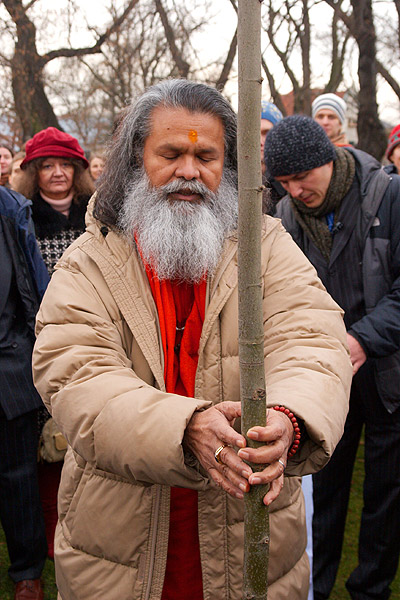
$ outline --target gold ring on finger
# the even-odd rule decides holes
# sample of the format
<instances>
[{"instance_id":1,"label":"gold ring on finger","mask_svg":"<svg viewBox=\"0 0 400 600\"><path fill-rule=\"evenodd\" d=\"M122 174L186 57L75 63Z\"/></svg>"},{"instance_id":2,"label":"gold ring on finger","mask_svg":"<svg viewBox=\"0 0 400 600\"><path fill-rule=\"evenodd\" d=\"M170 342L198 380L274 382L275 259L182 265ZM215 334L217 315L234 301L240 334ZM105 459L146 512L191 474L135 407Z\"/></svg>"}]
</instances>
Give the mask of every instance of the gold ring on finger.
<instances>
[{"instance_id":1,"label":"gold ring on finger","mask_svg":"<svg viewBox=\"0 0 400 600\"><path fill-rule=\"evenodd\" d=\"M216 462L222 465L224 464L220 457L220 455L223 449L229 445L225 444L222 444L224 445L219 446L215 452L214 451L214 455Z\"/></svg>"}]
</instances>

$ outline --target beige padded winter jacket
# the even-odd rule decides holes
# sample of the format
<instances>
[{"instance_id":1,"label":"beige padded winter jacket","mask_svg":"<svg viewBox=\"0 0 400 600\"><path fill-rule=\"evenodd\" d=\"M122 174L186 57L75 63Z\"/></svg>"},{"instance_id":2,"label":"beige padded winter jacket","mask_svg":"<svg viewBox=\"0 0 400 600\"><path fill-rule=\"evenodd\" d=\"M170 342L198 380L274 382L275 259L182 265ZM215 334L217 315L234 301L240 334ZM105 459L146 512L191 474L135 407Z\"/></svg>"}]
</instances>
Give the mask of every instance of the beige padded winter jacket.
<instances>
[{"instance_id":1,"label":"beige padded winter jacket","mask_svg":"<svg viewBox=\"0 0 400 600\"><path fill-rule=\"evenodd\" d=\"M156 309L145 273L135 250L114 232L105 233L89 214L87 232L70 247L58 264L38 314L37 329L38 337L34 353L34 377L38 390L70 444L65 461L59 495L59 522L56 534L56 576L62 600L160 600L162 590L169 530L169 486L182 486L199 490L199 531L205 600L240 600L242 576L242 502L217 489L195 462L184 455L181 444L185 428L194 411L225 400L239 400L238 336L237 325L237 241L234 236L227 240L218 269L209 284L209 297L201 339L194 399L166 393L163 378L163 361ZM320 469L328 460L343 431L352 374L341 311L325 291L315 271L277 220L265 217L262 246L265 336L265 361L268 405L284 404L303 420L308 432L299 452L288 463L284 488L271 508L270 590L269 600L303 600L307 596L308 578L303 500L298 476Z\"/></svg>"}]
</instances>

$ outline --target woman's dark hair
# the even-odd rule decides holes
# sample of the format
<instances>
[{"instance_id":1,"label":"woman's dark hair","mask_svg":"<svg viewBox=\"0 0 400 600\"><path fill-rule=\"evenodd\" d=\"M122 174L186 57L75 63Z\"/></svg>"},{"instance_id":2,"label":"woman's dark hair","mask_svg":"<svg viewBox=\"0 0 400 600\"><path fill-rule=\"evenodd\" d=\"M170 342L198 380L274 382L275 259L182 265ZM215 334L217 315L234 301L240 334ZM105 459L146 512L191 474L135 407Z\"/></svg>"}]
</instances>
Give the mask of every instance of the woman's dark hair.
<instances>
[{"instance_id":1,"label":"woman's dark hair","mask_svg":"<svg viewBox=\"0 0 400 600\"><path fill-rule=\"evenodd\" d=\"M171 79L159 83L147 89L141 97L128 108L115 131L96 197L94 211L94 216L102 222L117 229L118 215L125 195L134 174L142 167L144 144L151 130L152 116L154 110L161 105L167 108L186 108L189 112L210 114L220 119L224 128L225 162L224 166L232 171L237 172L236 116L228 101L216 89L204 84L188 81L184 79Z\"/></svg>"},{"instance_id":2,"label":"woman's dark hair","mask_svg":"<svg viewBox=\"0 0 400 600\"><path fill-rule=\"evenodd\" d=\"M28 163L22 173L21 181L18 186L18 190L16 190L27 198L33 198L36 193L39 192L38 175L40 169L44 161L52 157L42 157L34 159ZM79 197L92 195L94 191L94 185L87 170L79 159L66 157L65 160L71 163L74 168L74 177L73 182L74 196L73 201L76 202Z\"/></svg>"},{"instance_id":3,"label":"woman's dark hair","mask_svg":"<svg viewBox=\"0 0 400 600\"><path fill-rule=\"evenodd\" d=\"M0 148L4 148L9 151L12 157L14 156L14 152L11 147L6 144L0 142Z\"/></svg>"}]
</instances>

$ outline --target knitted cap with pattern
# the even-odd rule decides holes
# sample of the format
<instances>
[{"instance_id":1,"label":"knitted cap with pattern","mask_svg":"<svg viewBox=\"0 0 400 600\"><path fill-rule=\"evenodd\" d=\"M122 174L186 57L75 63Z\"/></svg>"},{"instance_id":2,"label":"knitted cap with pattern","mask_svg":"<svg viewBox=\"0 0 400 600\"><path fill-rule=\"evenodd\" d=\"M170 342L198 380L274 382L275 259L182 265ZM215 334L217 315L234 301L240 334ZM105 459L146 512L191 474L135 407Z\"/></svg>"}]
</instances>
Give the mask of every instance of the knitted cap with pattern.
<instances>
[{"instance_id":1,"label":"knitted cap with pattern","mask_svg":"<svg viewBox=\"0 0 400 600\"><path fill-rule=\"evenodd\" d=\"M315 98L312 104L312 117L314 118L319 111L324 109L328 109L333 111L338 117L341 123L343 124L345 120L346 116L347 105L345 101L337 95L333 93L325 93L327 94L322 94Z\"/></svg>"},{"instance_id":2,"label":"knitted cap with pattern","mask_svg":"<svg viewBox=\"0 0 400 600\"><path fill-rule=\"evenodd\" d=\"M282 112L278 109L276 105L270 102L262 100L261 105L261 119L265 119L269 121L274 125L278 123L283 117Z\"/></svg>"},{"instance_id":3,"label":"knitted cap with pattern","mask_svg":"<svg viewBox=\"0 0 400 600\"><path fill-rule=\"evenodd\" d=\"M335 159L336 155L335 149L322 127L310 117L299 115L294 115L285 118L272 128L267 135L264 148L264 159L268 173L274 177L289 175L307 171L324 165Z\"/></svg>"},{"instance_id":4,"label":"knitted cap with pattern","mask_svg":"<svg viewBox=\"0 0 400 600\"><path fill-rule=\"evenodd\" d=\"M385 153L387 158L390 160L390 157L395 147L400 144L400 124L393 128L389 136L389 139L387 148Z\"/></svg>"}]
</instances>

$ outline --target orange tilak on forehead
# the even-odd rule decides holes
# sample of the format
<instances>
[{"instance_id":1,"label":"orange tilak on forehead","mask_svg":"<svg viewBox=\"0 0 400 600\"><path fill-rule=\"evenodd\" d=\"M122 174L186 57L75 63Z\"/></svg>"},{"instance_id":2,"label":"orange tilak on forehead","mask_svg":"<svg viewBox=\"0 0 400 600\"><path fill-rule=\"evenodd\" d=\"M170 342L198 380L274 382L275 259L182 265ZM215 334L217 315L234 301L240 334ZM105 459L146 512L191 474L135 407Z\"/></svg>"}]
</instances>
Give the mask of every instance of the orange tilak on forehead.
<instances>
[{"instance_id":1,"label":"orange tilak on forehead","mask_svg":"<svg viewBox=\"0 0 400 600\"><path fill-rule=\"evenodd\" d=\"M197 131L193 130L190 130L188 134L189 140L193 143L197 142L198 138L198 136Z\"/></svg>"}]
</instances>

